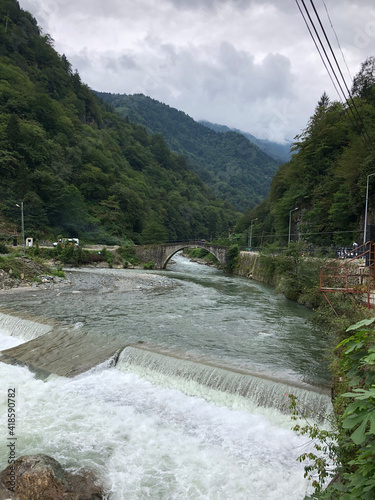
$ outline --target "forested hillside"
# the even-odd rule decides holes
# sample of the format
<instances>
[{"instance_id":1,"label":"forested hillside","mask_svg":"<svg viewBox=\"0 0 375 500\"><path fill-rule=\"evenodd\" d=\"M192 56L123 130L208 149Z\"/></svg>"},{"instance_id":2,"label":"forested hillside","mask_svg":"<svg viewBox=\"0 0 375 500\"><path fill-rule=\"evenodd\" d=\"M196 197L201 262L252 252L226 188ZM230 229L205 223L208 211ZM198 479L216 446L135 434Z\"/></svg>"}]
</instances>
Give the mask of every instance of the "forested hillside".
<instances>
[{"instance_id":1,"label":"forested hillside","mask_svg":"<svg viewBox=\"0 0 375 500\"><path fill-rule=\"evenodd\" d=\"M317 245L332 245L351 244L355 239L362 243L364 222L367 178L375 172L375 58L371 57L364 62L359 74L355 77L351 93L354 98L349 110L348 105L340 102L330 102L328 96L324 93L306 127L294 144L295 153L289 162L281 166L273 180L268 198L254 210L242 218L237 227L238 232L247 230L253 218L258 218L254 231L254 240L257 245L261 240L270 242L277 241L286 243L288 236L289 216L291 216L292 240L302 239ZM369 197L368 224L375 224L375 177L369 177Z\"/></svg>"},{"instance_id":2,"label":"forested hillside","mask_svg":"<svg viewBox=\"0 0 375 500\"><path fill-rule=\"evenodd\" d=\"M215 194L229 202L241 211L253 207L259 203L267 196L272 178L280 163L264 153L241 134L232 131L225 133L218 133L198 123L186 114L160 102L140 94L132 95L123 95L103 93L96 93L106 102L110 103L119 114L128 118L130 122L142 123L149 131L162 134L170 148L175 152L185 156L191 169L198 174L203 181L214 190Z\"/></svg>"},{"instance_id":3,"label":"forested hillside","mask_svg":"<svg viewBox=\"0 0 375 500\"><path fill-rule=\"evenodd\" d=\"M203 120L202 119L199 123L217 132L225 133L233 131L238 133L244 136L251 142L257 146L266 154L272 158L277 162L281 164L286 162L290 160L291 156L290 147L291 147L291 143L281 144L264 139L259 139L249 133L233 128L232 129L226 126L210 122Z\"/></svg>"},{"instance_id":4,"label":"forested hillside","mask_svg":"<svg viewBox=\"0 0 375 500\"><path fill-rule=\"evenodd\" d=\"M92 242L109 243L126 241L147 242L214 236L226 231L234 224L238 214L229 204L215 198L214 194L188 166L184 157L171 152L160 134L149 135L142 126L129 123L98 100L92 91L83 83L64 55L56 54L50 35L42 35L35 19L28 13L20 9L17 0L1 0L0 9L0 214L3 238L16 226L19 230L20 210L16 205L24 201L26 235L38 238L52 237L60 234L71 237L80 237Z\"/></svg>"}]
</instances>

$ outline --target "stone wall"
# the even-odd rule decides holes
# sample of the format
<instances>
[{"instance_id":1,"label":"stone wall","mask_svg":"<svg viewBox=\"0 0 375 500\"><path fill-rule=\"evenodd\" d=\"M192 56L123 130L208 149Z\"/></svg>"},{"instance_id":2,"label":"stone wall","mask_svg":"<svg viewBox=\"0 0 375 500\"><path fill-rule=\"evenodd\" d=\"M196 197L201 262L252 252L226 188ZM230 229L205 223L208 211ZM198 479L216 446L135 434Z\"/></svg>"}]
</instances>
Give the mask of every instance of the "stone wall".
<instances>
[{"instance_id":1,"label":"stone wall","mask_svg":"<svg viewBox=\"0 0 375 500\"><path fill-rule=\"evenodd\" d=\"M241 276L257 279L258 280L260 255L256 252L247 252L241 251L239 255L238 263L236 267L235 273Z\"/></svg>"}]
</instances>

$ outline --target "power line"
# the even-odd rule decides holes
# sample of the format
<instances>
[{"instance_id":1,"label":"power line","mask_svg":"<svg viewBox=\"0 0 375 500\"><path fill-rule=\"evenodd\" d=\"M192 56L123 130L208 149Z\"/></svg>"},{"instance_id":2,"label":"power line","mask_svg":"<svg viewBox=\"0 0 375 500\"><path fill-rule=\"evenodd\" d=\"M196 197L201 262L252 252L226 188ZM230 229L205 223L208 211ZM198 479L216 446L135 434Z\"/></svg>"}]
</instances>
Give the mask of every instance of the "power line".
<instances>
[{"instance_id":1,"label":"power line","mask_svg":"<svg viewBox=\"0 0 375 500\"><path fill-rule=\"evenodd\" d=\"M322 54L319 48L316 40L309 26L306 18L297 0L295 0L299 9L299 10L302 15L311 37L323 63L332 82L342 104L346 101L346 95L336 74L332 64L329 58L323 43L322 42L316 27L312 19L304 0L301 0L302 3L312 27L323 51L326 59L332 71L329 70ZM353 127L354 126L358 125L358 121L356 124L356 118L353 114L353 112L349 105L348 106L349 112L347 111L349 117L352 122ZM331 71L341 91L342 97L333 79Z\"/></svg>"},{"instance_id":2,"label":"power line","mask_svg":"<svg viewBox=\"0 0 375 500\"><path fill-rule=\"evenodd\" d=\"M323 4L325 8L326 12L329 22L334 34L344 62L346 67L351 81L353 81L353 77L352 76L345 57L340 44L338 37L332 22L328 9L326 5L325 0L322 0Z\"/></svg>"},{"instance_id":3,"label":"power line","mask_svg":"<svg viewBox=\"0 0 375 500\"><path fill-rule=\"evenodd\" d=\"M342 101L341 97L335 83L331 74L324 59L317 43L312 32L305 16L298 2L298 0L295 0L298 8L305 23L311 37L316 48L329 76L334 87L336 91L339 96L339 99Z\"/></svg>"},{"instance_id":4,"label":"power line","mask_svg":"<svg viewBox=\"0 0 375 500\"><path fill-rule=\"evenodd\" d=\"M356 112L352 114L356 115L360 122L362 126L368 141L373 148L372 141L363 122L362 118L358 110L355 102L348 87L337 59L325 30L315 6L313 0L309 0L312 6L315 14L317 18L322 31L324 35L330 50L335 62L348 95L351 102ZM344 93L344 97L349 107L350 107L349 102Z\"/></svg>"},{"instance_id":5,"label":"power line","mask_svg":"<svg viewBox=\"0 0 375 500\"><path fill-rule=\"evenodd\" d=\"M361 230L356 229L358 230L335 231L331 231L309 232L305 232L291 233L291 236L301 236L322 235L345 234L356 234L364 232ZM288 233L254 233L252 238L261 237L286 237L290 234Z\"/></svg>"},{"instance_id":6,"label":"power line","mask_svg":"<svg viewBox=\"0 0 375 500\"><path fill-rule=\"evenodd\" d=\"M348 116L352 122L353 125L362 127L364 133L364 137L372 149L375 149L372 141L363 122L362 118L352 97L330 42L313 1L314 0L310 0L312 7L321 29L337 67L343 83L341 83L328 54L304 0L300 0L303 6L312 27L315 33L314 35L300 6L297 0L295 0L298 8L304 20L316 48L338 95L341 102L347 105L346 109ZM315 38L316 37L324 54L326 62L316 40ZM334 77L341 92L342 96L332 78ZM347 97L343 86L343 84L347 92L350 100L350 103ZM330 68L329 71L326 61L327 61Z\"/></svg>"},{"instance_id":7,"label":"power line","mask_svg":"<svg viewBox=\"0 0 375 500\"><path fill-rule=\"evenodd\" d=\"M299 0L301 1L309 20L312 27L318 40L333 75L336 81L344 99L345 100L346 100L346 96L341 84L338 78L328 55L325 47L322 41L314 22L306 5L304 0ZM341 99L340 93L339 95L340 99Z\"/></svg>"}]
</instances>

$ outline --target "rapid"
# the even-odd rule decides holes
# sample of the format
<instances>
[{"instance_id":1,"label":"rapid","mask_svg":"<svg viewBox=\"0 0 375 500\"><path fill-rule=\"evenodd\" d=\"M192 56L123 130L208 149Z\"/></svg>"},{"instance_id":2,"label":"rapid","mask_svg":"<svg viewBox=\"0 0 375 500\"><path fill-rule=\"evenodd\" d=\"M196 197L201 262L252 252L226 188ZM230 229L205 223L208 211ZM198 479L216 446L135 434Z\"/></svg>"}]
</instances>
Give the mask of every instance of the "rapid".
<instances>
[{"instance_id":1,"label":"rapid","mask_svg":"<svg viewBox=\"0 0 375 500\"><path fill-rule=\"evenodd\" d=\"M17 390L16 407L17 456L40 453L50 455L72 471L84 468L93 470L108 492L108 499L300 500L312 490L296 457L312 448L308 438L296 435L291 429L293 423L288 412L288 394L295 394L316 421L331 410L329 392L330 378L325 357L326 335L309 322L310 311L280 296L270 287L205 266L176 255L166 271L138 271L143 280L130 291L123 285L128 271L109 269L71 270L72 287L59 290L39 290L0 295L0 351L11 349L0 356L0 376L3 396L0 400L0 422L6 424L6 390L12 386ZM0 452L1 471L7 464L5 430ZM22 364L10 364L9 353L22 359Z\"/></svg>"}]
</instances>

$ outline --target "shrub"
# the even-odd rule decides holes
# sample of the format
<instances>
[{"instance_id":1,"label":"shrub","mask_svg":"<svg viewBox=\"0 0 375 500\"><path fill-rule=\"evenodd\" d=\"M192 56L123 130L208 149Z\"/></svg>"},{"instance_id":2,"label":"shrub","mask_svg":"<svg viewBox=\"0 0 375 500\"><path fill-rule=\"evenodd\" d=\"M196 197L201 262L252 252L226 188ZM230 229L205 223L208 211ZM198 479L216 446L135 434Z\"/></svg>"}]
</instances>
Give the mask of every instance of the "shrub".
<instances>
[{"instance_id":1,"label":"shrub","mask_svg":"<svg viewBox=\"0 0 375 500\"><path fill-rule=\"evenodd\" d=\"M62 278L66 278L66 276L64 272L65 271L59 270L55 270L50 273L54 276Z\"/></svg>"},{"instance_id":2,"label":"shrub","mask_svg":"<svg viewBox=\"0 0 375 500\"><path fill-rule=\"evenodd\" d=\"M227 269L231 271L236 267L238 261L240 250L239 251L239 246L236 244L229 247L228 252Z\"/></svg>"},{"instance_id":3,"label":"shrub","mask_svg":"<svg viewBox=\"0 0 375 500\"><path fill-rule=\"evenodd\" d=\"M7 246L3 243L1 241L0 246L0 254L8 254L9 251L8 250Z\"/></svg>"},{"instance_id":4,"label":"shrub","mask_svg":"<svg viewBox=\"0 0 375 500\"><path fill-rule=\"evenodd\" d=\"M332 431L322 431L315 424L302 427L298 425L294 426L294 430L301 434L307 434L313 441L317 453L305 453L301 455L300 461L309 460L310 464L305 466L305 476L312 480L316 491L311 498L326 499L340 498L354 500L372 500L375 496L375 341L374 318L365 319L347 328L345 337L335 349L339 359L336 368L339 372L342 388L348 387L349 391L335 397L336 415L338 406L340 410L337 420ZM336 479L323 491L325 480L330 475L336 475ZM294 411L293 419L297 419L296 400L291 396L291 407ZM335 465L332 471L332 461Z\"/></svg>"},{"instance_id":5,"label":"shrub","mask_svg":"<svg viewBox=\"0 0 375 500\"><path fill-rule=\"evenodd\" d=\"M108 263L109 267L112 267L114 256L112 252L108 251L106 247L103 247L101 254L106 262Z\"/></svg>"}]
</instances>

